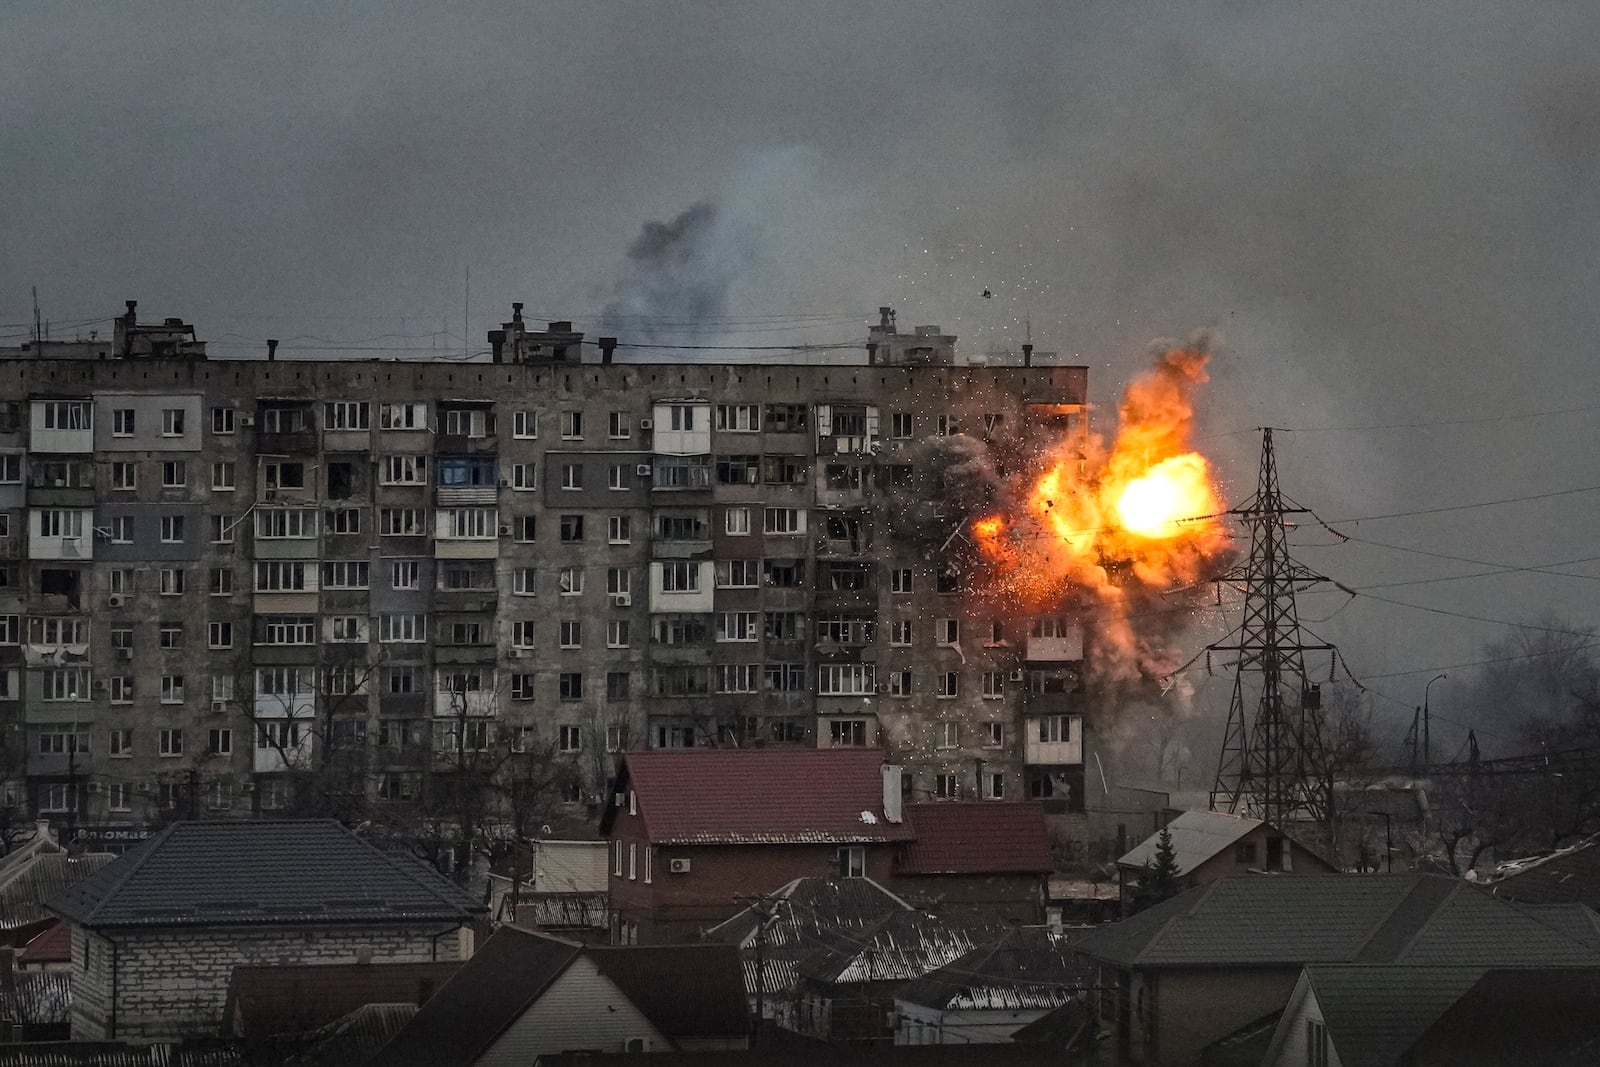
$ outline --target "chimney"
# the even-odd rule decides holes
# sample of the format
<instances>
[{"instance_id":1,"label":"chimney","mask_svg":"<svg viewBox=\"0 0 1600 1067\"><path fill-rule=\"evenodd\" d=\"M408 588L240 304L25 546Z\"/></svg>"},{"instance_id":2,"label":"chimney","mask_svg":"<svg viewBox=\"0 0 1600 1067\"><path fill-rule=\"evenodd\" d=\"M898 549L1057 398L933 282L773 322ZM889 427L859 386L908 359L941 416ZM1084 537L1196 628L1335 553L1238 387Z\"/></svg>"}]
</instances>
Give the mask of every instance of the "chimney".
<instances>
[{"instance_id":1,"label":"chimney","mask_svg":"<svg viewBox=\"0 0 1600 1067\"><path fill-rule=\"evenodd\" d=\"M277 347L279 342L278 339L267 339L266 343L268 348L267 357L267 361L275 361Z\"/></svg>"},{"instance_id":2,"label":"chimney","mask_svg":"<svg viewBox=\"0 0 1600 1067\"><path fill-rule=\"evenodd\" d=\"M894 764L885 764L881 766L882 778L882 796L884 817L889 823L898 824L903 820L902 800L902 767Z\"/></svg>"},{"instance_id":3,"label":"chimney","mask_svg":"<svg viewBox=\"0 0 1600 1067\"><path fill-rule=\"evenodd\" d=\"M503 351L506 340L506 330L490 330L487 335L487 339L492 351L492 362L497 364L503 362Z\"/></svg>"},{"instance_id":4,"label":"chimney","mask_svg":"<svg viewBox=\"0 0 1600 1067\"><path fill-rule=\"evenodd\" d=\"M125 300L126 312L126 318L131 322L136 321L136 316L137 300Z\"/></svg>"},{"instance_id":5,"label":"chimney","mask_svg":"<svg viewBox=\"0 0 1600 1067\"><path fill-rule=\"evenodd\" d=\"M1030 367L1034 347L1031 343L1022 345L1023 363L1023 367Z\"/></svg>"},{"instance_id":6,"label":"chimney","mask_svg":"<svg viewBox=\"0 0 1600 1067\"><path fill-rule=\"evenodd\" d=\"M613 362L614 351L618 343L616 337L601 336L596 340L601 352L601 364L609 364Z\"/></svg>"},{"instance_id":7,"label":"chimney","mask_svg":"<svg viewBox=\"0 0 1600 1067\"><path fill-rule=\"evenodd\" d=\"M36 837L48 841L54 842L55 838L51 828L51 824L49 819L36 819Z\"/></svg>"},{"instance_id":8,"label":"chimney","mask_svg":"<svg viewBox=\"0 0 1600 1067\"><path fill-rule=\"evenodd\" d=\"M519 325L523 323L522 314L524 302L512 302L513 312L512 322Z\"/></svg>"},{"instance_id":9,"label":"chimney","mask_svg":"<svg viewBox=\"0 0 1600 1067\"><path fill-rule=\"evenodd\" d=\"M895 313L892 307L884 306L880 306L879 310L880 314L880 328L886 331L892 331L894 327L894 317Z\"/></svg>"}]
</instances>

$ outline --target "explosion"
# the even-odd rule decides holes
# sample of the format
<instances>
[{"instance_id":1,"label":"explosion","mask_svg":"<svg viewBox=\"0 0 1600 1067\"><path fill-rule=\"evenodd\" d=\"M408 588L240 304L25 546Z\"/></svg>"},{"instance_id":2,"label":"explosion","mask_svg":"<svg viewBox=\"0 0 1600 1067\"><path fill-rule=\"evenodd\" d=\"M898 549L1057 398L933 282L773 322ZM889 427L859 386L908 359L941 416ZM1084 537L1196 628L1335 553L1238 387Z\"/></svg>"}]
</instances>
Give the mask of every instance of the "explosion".
<instances>
[{"instance_id":1,"label":"explosion","mask_svg":"<svg viewBox=\"0 0 1600 1067\"><path fill-rule=\"evenodd\" d=\"M1109 448L1099 436L1081 429L1045 447L1020 487L1002 495L1002 509L974 520L969 529L984 562L989 591L1034 614L1057 612L1072 615L1093 627L1096 641L1095 672L1103 678L1158 677L1171 669L1163 639L1193 601L1192 589L1218 566L1231 547L1218 515L1222 510L1205 457L1190 448L1194 389L1206 381L1207 348L1200 344L1165 349L1152 368L1129 385L1118 409L1118 430ZM1174 593L1181 598L1176 607L1163 596Z\"/></svg>"}]
</instances>

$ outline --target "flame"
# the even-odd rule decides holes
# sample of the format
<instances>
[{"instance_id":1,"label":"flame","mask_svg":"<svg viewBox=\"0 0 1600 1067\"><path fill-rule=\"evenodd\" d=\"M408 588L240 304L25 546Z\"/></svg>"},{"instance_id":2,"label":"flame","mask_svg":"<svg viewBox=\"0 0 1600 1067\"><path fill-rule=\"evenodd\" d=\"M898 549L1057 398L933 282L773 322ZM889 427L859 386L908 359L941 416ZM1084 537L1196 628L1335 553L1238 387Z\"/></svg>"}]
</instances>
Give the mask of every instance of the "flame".
<instances>
[{"instance_id":1,"label":"flame","mask_svg":"<svg viewBox=\"0 0 1600 1067\"><path fill-rule=\"evenodd\" d=\"M1176 348L1163 352L1152 369L1131 382L1119 406L1117 434L1108 448L1100 437L1080 430L1046 446L1012 505L973 521L969 531L987 567L990 592L1034 613L1069 613L1094 626L1102 671L1114 674L1150 673L1151 660L1160 660L1160 635L1170 623L1141 623L1141 609L1157 619L1172 606L1160 602L1161 594L1201 581L1230 549L1219 515L1222 510L1206 457L1190 447L1194 390L1206 381L1207 352L1200 348Z\"/></svg>"}]
</instances>

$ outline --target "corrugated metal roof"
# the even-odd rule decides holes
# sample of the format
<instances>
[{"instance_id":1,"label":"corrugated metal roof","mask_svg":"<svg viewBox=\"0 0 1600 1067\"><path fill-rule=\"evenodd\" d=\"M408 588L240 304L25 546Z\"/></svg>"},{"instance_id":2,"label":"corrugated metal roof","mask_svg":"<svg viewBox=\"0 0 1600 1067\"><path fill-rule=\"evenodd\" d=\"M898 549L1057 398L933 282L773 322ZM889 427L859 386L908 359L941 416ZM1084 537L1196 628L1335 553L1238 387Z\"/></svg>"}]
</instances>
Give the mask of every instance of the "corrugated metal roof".
<instances>
[{"instance_id":1,"label":"corrugated metal roof","mask_svg":"<svg viewBox=\"0 0 1600 1067\"><path fill-rule=\"evenodd\" d=\"M995 1010L1008 1011L1054 1009L1068 1002L1091 981L1093 969L1072 953L1073 939L1040 928L1014 930L903 986L895 995L897 999L940 1010Z\"/></svg>"},{"instance_id":2,"label":"corrugated metal roof","mask_svg":"<svg viewBox=\"0 0 1600 1067\"><path fill-rule=\"evenodd\" d=\"M1218 854L1263 824L1262 820L1212 811L1184 811L1167 825L1180 874L1187 874ZM1159 832L1140 843L1117 861L1120 866L1139 867L1154 862L1160 836Z\"/></svg>"},{"instance_id":3,"label":"corrugated metal roof","mask_svg":"<svg viewBox=\"0 0 1600 1067\"><path fill-rule=\"evenodd\" d=\"M892 913L912 910L911 905L870 878L831 878L807 877L793 880L775 892L766 925L766 946L769 951L802 944L826 931L841 927L863 928L880 921ZM748 947L754 943L763 914L752 904L707 932L705 939Z\"/></svg>"},{"instance_id":4,"label":"corrugated metal roof","mask_svg":"<svg viewBox=\"0 0 1600 1067\"><path fill-rule=\"evenodd\" d=\"M49 901L50 910L89 928L251 924L297 924L334 922L467 921L484 910L483 906L422 862L408 855L382 851L332 819L178 822Z\"/></svg>"},{"instance_id":5,"label":"corrugated metal roof","mask_svg":"<svg viewBox=\"0 0 1600 1067\"><path fill-rule=\"evenodd\" d=\"M1052 867L1042 805L1036 802L975 801L914 804L906 808L907 823L914 837L903 845L895 863L897 872L907 874L1047 873Z\"/></svg>"},{"instance_id":6,"label":"corrugated metal roof","mask_svg":"<svg viewBox=\"0 0 1600 1067\"><path fill-rule=\"evenodd\" d=\"M871 749L700 749L627 753L619 774L619 789L633 789L649 841L659 845L808 844L861 843L902 840L910 835L904 824L888 822L883 811L883 754ZM617 816L613 796L601 827L607 831Z\"/></svg>"},{"instance_id":7,"label":"corrugated metal roof","mask_svg":"<svg viewBox=\"0 0 1600 1067\"><path fill-rule=\"evenodd\" d=\"M0 929L13 929L53 917L44 905L68 888L95 874L113 862L118 857L105 853L89 853L73 856L63 852L39 849L22 858L0 880Z\"/></svg>"},{"instance_id":8,"label":"corrugated metal roof","mask_svg":"<svg viewBox=\"0 0 1600 1067\"><path fill-rule=\"evenodd\" d=\"M864 929L834 929L823 932L812 947L800 956L799 967L802 978L824 984L838 985L908 981L952 962L1010 927L998 922L971 921L953 922L920 912L897 912Z\"/></svg>"},{"instance_id":9,"label":"corrugated metal roof","mask_svg":"<svg viewBox=\"0 0 1600 1067\"><path fill-rule=\"evenodd\" d=\"M1543 857L1520 861L1517 866L1488 883L1496 895L1507 899L1537 904L1577 902L1600 911L1600 848L1595 847L1597 838L1592 837L1578 844Z\"/></svg>"}]
</instances>

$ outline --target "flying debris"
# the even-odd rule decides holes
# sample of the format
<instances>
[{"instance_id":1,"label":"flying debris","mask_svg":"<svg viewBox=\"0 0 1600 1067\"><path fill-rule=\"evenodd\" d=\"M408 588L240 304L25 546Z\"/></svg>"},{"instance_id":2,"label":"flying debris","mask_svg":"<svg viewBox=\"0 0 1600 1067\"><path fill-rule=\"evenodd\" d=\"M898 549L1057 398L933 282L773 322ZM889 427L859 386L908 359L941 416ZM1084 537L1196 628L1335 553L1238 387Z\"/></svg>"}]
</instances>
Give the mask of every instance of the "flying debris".
<instances>
[{"instance_id":1,"label":"flying debris","mask_svg":"<svg viewBox=\"0 0 1600 1067\"><path fill-rule=\"evenodd\" d=\"M982 291L981 296L985 299L991 299L993 295L991 288L985 287Z\"/></svg>"}]
</instances>

